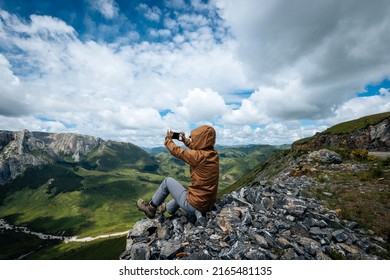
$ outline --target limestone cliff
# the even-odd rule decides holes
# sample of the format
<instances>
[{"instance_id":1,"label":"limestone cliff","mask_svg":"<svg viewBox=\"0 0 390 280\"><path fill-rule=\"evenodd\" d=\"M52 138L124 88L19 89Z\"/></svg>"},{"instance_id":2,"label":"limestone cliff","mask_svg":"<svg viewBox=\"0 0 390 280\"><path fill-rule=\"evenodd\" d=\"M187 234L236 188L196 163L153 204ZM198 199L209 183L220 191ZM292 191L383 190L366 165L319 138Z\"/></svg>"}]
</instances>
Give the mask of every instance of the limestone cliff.
<instances>
[{"instance_id":1,"label":"limestone cliff","mask_svg":"<svg viewBox=\"0 0 390 280\"><path fill-rule=\"evenodd\" d=\"M67 133L56 134L52 133L32 132L25 130L16 132L8 131L0 131L0 185L11 181L20 175L24 173L27 168L34 166L41 166L59 161L66 161L77 162L95 148L104 143L102 139L96 137Z\"/></svg>"}]
</instances>

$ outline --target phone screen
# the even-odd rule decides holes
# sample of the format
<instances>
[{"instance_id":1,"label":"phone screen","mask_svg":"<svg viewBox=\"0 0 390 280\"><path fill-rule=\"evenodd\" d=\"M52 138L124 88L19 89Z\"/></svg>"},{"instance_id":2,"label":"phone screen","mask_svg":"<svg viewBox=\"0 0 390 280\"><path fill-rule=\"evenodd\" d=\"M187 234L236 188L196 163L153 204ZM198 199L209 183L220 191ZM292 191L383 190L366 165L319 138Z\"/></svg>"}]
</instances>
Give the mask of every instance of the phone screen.
<instances>
[{"instance_id":1,"label":"phone screen","mask_svg":"<svg viewBox=\"0 0 390 280\"><path fill-rule=\"evenodd\" d=\"M180 138L180 133L176 132L173 132L172 139L176 139L179 140Z\"/></svg>"}]
</instances>

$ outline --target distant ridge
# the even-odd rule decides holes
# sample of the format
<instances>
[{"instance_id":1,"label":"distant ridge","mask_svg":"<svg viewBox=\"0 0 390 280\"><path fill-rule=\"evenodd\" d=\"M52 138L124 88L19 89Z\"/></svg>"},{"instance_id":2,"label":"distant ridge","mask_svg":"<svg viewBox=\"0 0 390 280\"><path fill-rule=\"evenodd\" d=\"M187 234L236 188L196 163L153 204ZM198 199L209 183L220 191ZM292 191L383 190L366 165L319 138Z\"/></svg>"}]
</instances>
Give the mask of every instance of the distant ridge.
<instances>
[{"instance_id":1,"label":"distant ridge","mask_svg":"<svg viewBox=\"0 0 390 280\"><path fill-rule=\"evenodd\" d=\"M390 151L390 112L383 113L367 116L357 119L341 123L331 127L320 133L316 133L314 136L302 139L295 142L291 145L293 150L308 149L332 148L333 147L351 149L362 149L372 151Z\"/></svg>"},{"instance_id":2,"label":"distant ridge","mask_svg":"<svg viewBox=\"0 0 390 280\"><path fill-rule=\"evenodd\" d=\"M105 170L114 168L120 164L125 166L150 169L157 168L157 164L153 158L145 151L139 147L130 143L126 143L111 141L105 141L98 137L83 135L72 133L57 133L31 132L27 130L21 131L0 131L0 185L7 183L19 176L24 174L27 168L34 167L39 167L50 164L59 163L82 163L99 170Z\"/></svg>"}]
</instances>

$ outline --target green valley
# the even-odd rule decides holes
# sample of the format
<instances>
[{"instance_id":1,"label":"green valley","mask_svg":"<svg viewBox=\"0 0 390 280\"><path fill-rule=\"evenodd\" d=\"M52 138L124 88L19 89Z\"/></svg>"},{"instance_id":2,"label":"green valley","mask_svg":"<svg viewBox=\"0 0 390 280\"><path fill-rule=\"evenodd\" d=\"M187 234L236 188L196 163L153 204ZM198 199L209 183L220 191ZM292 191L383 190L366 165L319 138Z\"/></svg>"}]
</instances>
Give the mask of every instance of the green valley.
<instances>
[{"instance_id":1,"label":"green valley","mask_svg":"<svg viewBox=\"0 0 390 280\"><path fill-rule=\"evenodd\" d=\"M149 199L164 178L168 176L176 178L184 185L188 185L190 181L188 168L185 164L171 156L164 148L157 153L149 152L131 144L108 141L103 145L98 145L88 153L78 162L73 161L71 156L67 155L53 163L41 166L30 167L20 176L10 182L0 186L0 219L4 219L8 224L27 227L31 231L60 236L92 237L101 235L126 231L144 215L135 208L135 201L140 197ZM105 259L118 259L119 248L123 249L125 236L100 239L85 243L62 243L57 240L41 240L35 236L21 232L16 234L10 230L0 229L0 244L6 244L0 259L12 259L22 257L28 259L95 259L94 251L99 250L106 251ZM239 147L218 147L221 164L221 190L237 180L250 169L258 164L279 149L265 144Z\"/></svg>"}]
</instances>

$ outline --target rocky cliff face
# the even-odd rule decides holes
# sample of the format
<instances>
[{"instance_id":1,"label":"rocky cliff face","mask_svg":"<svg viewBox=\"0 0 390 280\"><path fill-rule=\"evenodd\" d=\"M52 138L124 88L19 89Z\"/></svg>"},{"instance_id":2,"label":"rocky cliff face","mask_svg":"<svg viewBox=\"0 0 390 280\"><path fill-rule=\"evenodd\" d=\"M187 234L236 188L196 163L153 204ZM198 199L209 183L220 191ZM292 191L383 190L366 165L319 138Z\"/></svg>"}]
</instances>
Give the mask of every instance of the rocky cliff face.
<instances>
[{"instance_id":1,"label":"rocky cliff face","mask_svg":"<svg viewBox=\"0 0 390 280\"><path fill-rule=\"evenodd\" d=\"M322 134L322 133L315 135L313 139L304 143L297 142L292 145L292 150L305 149L314 150L324 148L329 148L333 147L351 149L363 149L371 151L390 151L390 118L387 118L378 123L356 131L351 133L337 134Z\"/></svg>"},{"instance_id":2,"label":"rocky cliff face","mask_svg":"<svg viewBox=\"0 0 390 280\"><path fill-rule=\"evenodd\" d=\"M24 131L17 132L5 131L0 131L0 185L11 181L23 173L28 168L32 166L40 166L59 161L71 161L78 162L80 159L98 146L104 143L102 139L95 137L68 133L58 134Z\"/></svg>"},{"instance_id":3,"label":"rocky cliff face","mask_svg":"<svg viewBox=\"0 0 390 280\"><path fill-rule=\"evenodd\" d=\"M314 168L348 168L353 172L359 173L363 167L359 165L342 165L341 156L329 150L321 150L295 159L281 157L281 161L289 161L277 175L265 181L262 172L258 173L257 178L239 191L224 196L216 205L214 210L207 213L206 216L188 217L181 213L171 217L162 215L155 219L143 219L137 222L128 234L126 250L121 254L120 259L215 259L240 260L251 259L330 259L335 258L358 259L380 259L379 255L386 254L386 243L382 238L376 237L372 231L361 228L356 222L340 219L338 212L326 208L321 200L308 198L304 194L322 183L312 177L297 175L297 170L302 170L302 166L317 166Z\"/></svg>"}]
</instances>

